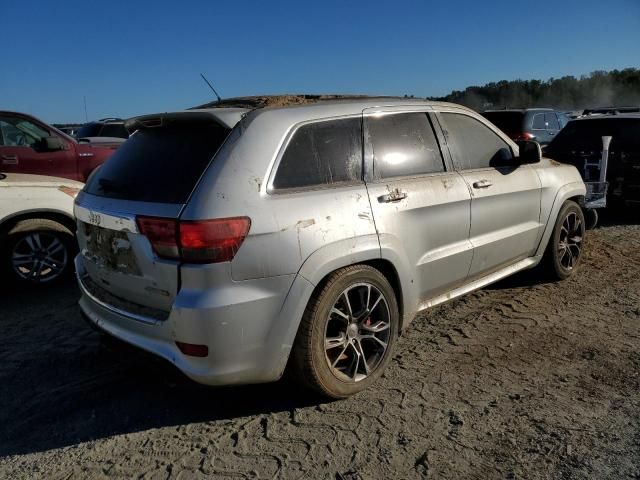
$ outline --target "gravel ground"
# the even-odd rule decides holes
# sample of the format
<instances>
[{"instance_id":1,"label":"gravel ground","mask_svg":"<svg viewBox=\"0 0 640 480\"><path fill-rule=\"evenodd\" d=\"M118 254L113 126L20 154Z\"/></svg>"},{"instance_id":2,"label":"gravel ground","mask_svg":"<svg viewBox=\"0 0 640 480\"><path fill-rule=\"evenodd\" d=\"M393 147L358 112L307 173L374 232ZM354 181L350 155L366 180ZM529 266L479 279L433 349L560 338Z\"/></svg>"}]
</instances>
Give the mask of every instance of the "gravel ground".
<instances>
[{"instance_id":1,"label":"gravel ground","mask_svg":"<svg viewBox=\"0 0 640 480\"><path fill-rule=\"evenodd\" d=\"M0 324L3 340L0 346L0 477L13 478L305 478L351 479L384 478L583 478L640 479L640 225L617 225L590 231L586 254L578 274L562 283L543 283L533 270L428 312L416 319L400 340L392 365L374 388L345 401L322 403L286 382L269 385L211 389L193 384L164 363L138 351L106 341L83 324L76 304L78 291L72 282L45 290L3 291Z\"/></svg>"}]
</instances>

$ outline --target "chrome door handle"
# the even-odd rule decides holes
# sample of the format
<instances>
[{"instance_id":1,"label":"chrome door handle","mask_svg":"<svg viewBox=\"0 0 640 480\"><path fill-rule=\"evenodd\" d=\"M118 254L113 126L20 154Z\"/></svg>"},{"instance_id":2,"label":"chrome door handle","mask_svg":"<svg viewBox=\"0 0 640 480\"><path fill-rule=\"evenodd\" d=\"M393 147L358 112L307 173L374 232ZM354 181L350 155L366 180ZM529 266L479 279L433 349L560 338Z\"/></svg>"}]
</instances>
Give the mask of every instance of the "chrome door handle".
<instances>
[{"instance_id":1,"label":"chrome door handle","mask_svg":"<svg viewBox=\"0 0 640 480\"><path fill-rule=\"evenodd\" d=\"M477 181L472 184L474 188L478 189L483 188L487 188L493 185L492 184L489 180L480 180L478 181Z\"/></svg>"},{"instance_id":2,"label":"chrome door handle","mask_svg":"<svg viewBox=\"0 0 640 480\"><path fill-rule=\"evenodd\" d=\"M18 156L16 155L2 155L1 157L3 161L2 160L2 164L7 165L14 165L18 164Z\"/></svg>"},{"instance_id":3,"label":"chrome door handle","mask_svg":"<svg viewBox=\"0 0 640 480\"><path fill-rule=\"evenodd\" d=\"M378 203L387 203L396 202L407 198L407 193L399 191L400 190L396 189L388 194L382 195L378 197Z\"/></svg>"}]
</instances>

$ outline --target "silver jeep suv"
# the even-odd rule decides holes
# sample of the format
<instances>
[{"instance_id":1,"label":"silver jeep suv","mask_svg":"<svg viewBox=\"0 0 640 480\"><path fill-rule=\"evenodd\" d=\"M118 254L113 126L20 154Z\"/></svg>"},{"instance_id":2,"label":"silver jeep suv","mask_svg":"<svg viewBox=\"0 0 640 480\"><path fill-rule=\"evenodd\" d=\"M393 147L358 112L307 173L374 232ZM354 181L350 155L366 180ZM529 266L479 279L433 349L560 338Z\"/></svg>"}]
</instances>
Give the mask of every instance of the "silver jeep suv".
<instances>
[{"instance_id":1,"label":"silver jeep suv","mask_svg":"<svg viewBox=\"0 0 640 480\"><path fill-rule=\"evenodd\" d=\"M329 397L342 398L363 390L377 379L389 362L399 334L419 312L544 261L556 278L568 277L579 264L585 229L580 203L586 189L576 169L541 157L539 145L525 142L520 148L481 115L457 105L398 99L357 99L275 108L211 108L137 117L126 123L135 133L90 179L75 202L80 252L75 261L82 296L79 304L87 319L105 332L169 360L195 381L213 385L277 381L287 367L303 382Z\"/></svg>"}]
</instances>

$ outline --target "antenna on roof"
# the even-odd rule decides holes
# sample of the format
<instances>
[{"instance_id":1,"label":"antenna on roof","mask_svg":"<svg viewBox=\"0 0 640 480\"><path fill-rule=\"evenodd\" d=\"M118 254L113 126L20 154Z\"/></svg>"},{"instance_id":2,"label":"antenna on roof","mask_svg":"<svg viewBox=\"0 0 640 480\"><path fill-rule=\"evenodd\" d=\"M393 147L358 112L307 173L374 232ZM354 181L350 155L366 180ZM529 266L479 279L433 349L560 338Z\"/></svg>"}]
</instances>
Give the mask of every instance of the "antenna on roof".
<instances>
[{"instance_id":1,"label":"antenna on roof","mask_svg":"<svg viewBox=\"0 0 640 480\"><path fill-rule=\"evenodd\" d=\"M207 84L213 92L217 98L218 103L219 102L222 100L212 85L202 73L200 73L200 74L203 79Z\"/></svg>"}]
</instances>

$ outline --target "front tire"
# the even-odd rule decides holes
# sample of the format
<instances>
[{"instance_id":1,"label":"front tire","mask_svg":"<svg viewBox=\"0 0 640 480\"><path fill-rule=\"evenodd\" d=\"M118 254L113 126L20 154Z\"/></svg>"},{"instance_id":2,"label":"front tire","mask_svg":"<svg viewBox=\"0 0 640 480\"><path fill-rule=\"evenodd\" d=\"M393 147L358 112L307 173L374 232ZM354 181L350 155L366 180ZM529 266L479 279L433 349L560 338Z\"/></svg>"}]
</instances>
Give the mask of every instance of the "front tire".
<instances>
[{"instance_id":1,"label":"front tire","mask_svg":"<svg viewBox=\"0 0 640 480\"><path fill-rule=\"evenodd\" d=\"M397 339L399 323L399 310L394 290L381 272L367 265L354 265L333 272L318 291L314 293L305 311L293 349L290 367L295 377L304 384L324 396L335 399L345 398L366 389L380 377L389 362Z\"/></svg>"},{"instance_id":2,"label":"front tire","mask_svg":"<svg viewBox=\"0 0 640 480\"><path fill-rule=\"evenodd\" d=\"M577 203L569 200L564 203L557 217L552 234L546 249L544 261L547 271L555 278L561 280L566 279L574 273L581 261L585 235L585 220L583 212Z\"/></svg>"}]
</instances>

